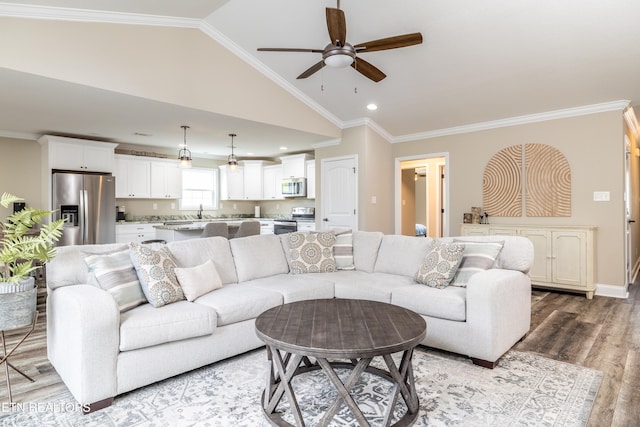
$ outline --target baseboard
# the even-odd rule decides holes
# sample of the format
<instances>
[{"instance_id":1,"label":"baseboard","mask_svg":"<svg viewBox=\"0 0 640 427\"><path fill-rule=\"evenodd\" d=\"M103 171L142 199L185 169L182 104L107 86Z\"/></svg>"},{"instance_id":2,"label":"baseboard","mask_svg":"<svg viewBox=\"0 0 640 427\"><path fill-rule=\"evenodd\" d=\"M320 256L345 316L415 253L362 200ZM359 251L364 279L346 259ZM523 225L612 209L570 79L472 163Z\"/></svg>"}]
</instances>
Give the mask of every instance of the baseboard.
<instances>
[{"instance_id":1,"label":"baseboard","mask_svg":"<svg viewBox=\"0 0 640 427\"><path fill-rule=\"evenodd\" d=\"M627 286L618 286L602 284L597 284L596 287L595 295L600 296L626 299L629 295Z\"/></svg>"}]
</instances>

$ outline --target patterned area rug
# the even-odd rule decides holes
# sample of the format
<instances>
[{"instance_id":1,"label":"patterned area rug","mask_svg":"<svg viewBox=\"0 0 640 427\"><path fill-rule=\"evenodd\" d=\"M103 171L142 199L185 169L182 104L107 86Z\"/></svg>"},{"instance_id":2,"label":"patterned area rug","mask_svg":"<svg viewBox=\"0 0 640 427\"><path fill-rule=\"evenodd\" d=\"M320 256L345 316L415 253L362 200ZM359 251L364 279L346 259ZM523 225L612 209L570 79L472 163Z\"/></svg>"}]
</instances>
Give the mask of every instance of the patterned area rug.
<instances>
[{"instance_id":1,"label":"patterned area rug","mask_svg":"<svg viewBox=\"0 0 640 427\"><path fill-rule=\"evenodd\" d=\"M468 359L419 347L414 354L414 369L420 400L420 412L415 426L585 426L603 376L599 371L515 351L508 352L493 370L474 366ZM14 407L12 411L0 414L0 424L10 426L146 426L269 426L262 412L260 399L268 366L265 350L260 349L118 396L112 406L88 415L82 415L70 394L66 393L49 402L35 402ZM333 400L335 394L321 370L295 377L294 386L307 426L316 425L324 410ZM390 383L366 373L354 388L356 398L371 425L379 425L386 406ZM352 426L357 424L344 404L331 426ZM279 409L287 421L294 422L285 397ZM394 416L401 416L407 408L400 404ZM344 381L347 370L338 373Z\"/></svg>"}]
</instances>

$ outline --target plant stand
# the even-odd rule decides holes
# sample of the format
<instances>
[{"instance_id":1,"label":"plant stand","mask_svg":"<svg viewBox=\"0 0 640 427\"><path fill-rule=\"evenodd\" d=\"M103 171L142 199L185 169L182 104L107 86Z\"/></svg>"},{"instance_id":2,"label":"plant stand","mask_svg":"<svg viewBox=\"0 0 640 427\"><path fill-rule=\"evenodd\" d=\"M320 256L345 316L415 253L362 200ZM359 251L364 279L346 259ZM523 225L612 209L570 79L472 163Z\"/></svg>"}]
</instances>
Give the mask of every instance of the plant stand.
<instances>
[{"instance_id":1,"label":"plant stand","mask_svg":"<svg viewBox=\"0 0 640 427\"><path fill-rule=\"evenodd\" d=\"M15 344L13 348L8 352L6 348L5 332L4 330L0 331L0 338L2 342L2 346L3 354L2 359L0 359L0 365L5 364L5 370L6 380L9 397L9 403L13 405L9 371L9 367L16 371L31 382L35 381L30 377L10 363L8 359L13 353L30 335L34 331L37 321L38 317L38 313L36 310L33 321L30 328L25 335L21 338L19 342Z\"/></svg>"}]
</instances>

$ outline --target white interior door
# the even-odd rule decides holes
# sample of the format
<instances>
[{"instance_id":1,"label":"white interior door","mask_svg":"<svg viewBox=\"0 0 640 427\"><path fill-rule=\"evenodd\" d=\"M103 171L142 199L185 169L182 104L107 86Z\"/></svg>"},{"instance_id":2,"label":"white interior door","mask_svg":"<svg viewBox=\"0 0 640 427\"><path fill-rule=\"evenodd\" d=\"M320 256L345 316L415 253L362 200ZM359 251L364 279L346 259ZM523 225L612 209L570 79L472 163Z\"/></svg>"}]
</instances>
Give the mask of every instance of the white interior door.
<instances>
[{"instance_id":1,"label":"white interior door","mask_svg":"<svg viewBox=\"0 0 640 427\"><path fill-rule=\"evenodd\" d=\"M321 227L323 230L336 229L346 229L357 230L357 156L324 159L321 162L322 223Z\"/></svg>"}]
</instances>

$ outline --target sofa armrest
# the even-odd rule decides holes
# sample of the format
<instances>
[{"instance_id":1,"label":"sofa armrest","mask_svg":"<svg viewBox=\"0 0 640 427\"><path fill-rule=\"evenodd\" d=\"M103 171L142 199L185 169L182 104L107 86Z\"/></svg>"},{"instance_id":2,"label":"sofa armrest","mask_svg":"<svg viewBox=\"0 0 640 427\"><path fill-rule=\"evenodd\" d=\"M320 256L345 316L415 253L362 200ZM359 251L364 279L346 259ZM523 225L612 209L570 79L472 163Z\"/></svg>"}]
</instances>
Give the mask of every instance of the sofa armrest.
<instances>
[{"instance_id":1,"label":"sofa armrest","mask_svg":"<svg viewBox=\"0 0 640 427\"><path fill-rule=\"evenodd\" d=\"M531 322L531 282L529 277L520 271L501 269L489 269L472 276L467 284L467 322L469 326L468 346L475 353L468 355L472 357L493 362L508 350L529 331Z\"/></svg>"},{"instance_id":2,"label":"sofa armrest","mask_svg":"<svg viewBox=\"0 0 640 427\"><path fill-rule=\"evenodd\" d=\"M108 292L90 285L74 285L59 288L49 292L47 300L47 353L50 361L76 400L82 404L90 404L116 395L117 385L117 359L119 351L119 329L120 315L116 302Z\"/></svg>"}]
</instances>

